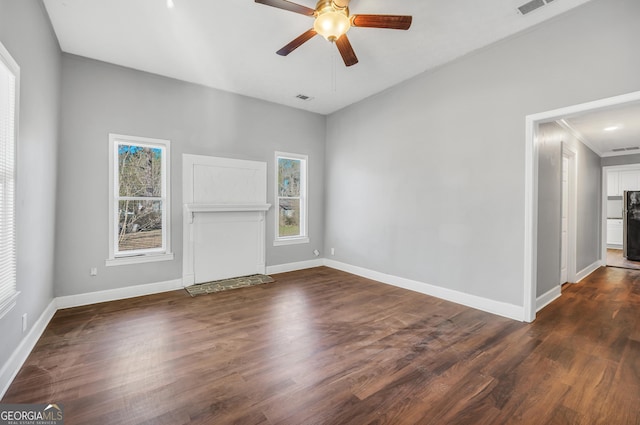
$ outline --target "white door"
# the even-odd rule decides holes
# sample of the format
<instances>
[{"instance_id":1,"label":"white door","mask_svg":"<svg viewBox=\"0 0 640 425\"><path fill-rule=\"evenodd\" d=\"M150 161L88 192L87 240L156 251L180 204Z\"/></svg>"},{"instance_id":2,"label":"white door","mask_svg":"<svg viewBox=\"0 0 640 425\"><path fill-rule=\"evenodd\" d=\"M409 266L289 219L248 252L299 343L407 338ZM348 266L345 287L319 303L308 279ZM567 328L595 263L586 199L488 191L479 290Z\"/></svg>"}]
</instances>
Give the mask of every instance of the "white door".
<instances>
[{"instance_id":1,"label":"white door","mask_svg":"<svg viewBox=\"0 0 640 425\"><path fill-rule=\"evenodd\" d=\"M568 266L568 221L569 199L568 193L569 191L569 158L563 155L562 162L562 196L561 229L561 269L560 284L566 283L568 279L567 264Z\"/></svg>"}]
</instances>

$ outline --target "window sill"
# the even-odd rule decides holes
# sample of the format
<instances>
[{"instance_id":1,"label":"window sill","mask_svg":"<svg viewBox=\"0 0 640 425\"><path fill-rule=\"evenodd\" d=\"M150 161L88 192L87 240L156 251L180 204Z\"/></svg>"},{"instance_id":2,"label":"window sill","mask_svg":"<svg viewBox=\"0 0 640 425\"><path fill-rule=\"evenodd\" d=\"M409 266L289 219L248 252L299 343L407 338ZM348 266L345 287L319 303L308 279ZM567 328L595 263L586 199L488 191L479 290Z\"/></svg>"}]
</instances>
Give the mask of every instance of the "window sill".
<instances>
[{"instance_id":1,"label":"window sill","mask_svg":"<svg viewBox=\"0 0 640 425\"><path fill-rule=\"evenodd\" d=\"M6 315L16 304L17 300L17 298L20 293L19 291L15 291L6 299L0 303L0 319Z\"/></svg>"},{"instance_id":2,"label":"window sill","mask_svg":"<svg viewBox=\"0 0 640 425\"><path fill-rule=\"evenodd\" d=\"M155 254L134 256L126 257L110 258L105 261L105 266L109 267L112 266L126 265L146 263L164 261L169 261L174 259L174 253L167 253L165 254Z\"/></svg>"},{"instance_id":3,"label":"window sill","mask_svg":"<svg viewBox=\"0 0 640 425\"><path fill-rule=\"evenodd\" d=\"M297 237L299 238L278 239L274 240L273 245L274 246L280 246L291 245L309 243L310 241L308 237Z\"/></svg>"}]
</instances>

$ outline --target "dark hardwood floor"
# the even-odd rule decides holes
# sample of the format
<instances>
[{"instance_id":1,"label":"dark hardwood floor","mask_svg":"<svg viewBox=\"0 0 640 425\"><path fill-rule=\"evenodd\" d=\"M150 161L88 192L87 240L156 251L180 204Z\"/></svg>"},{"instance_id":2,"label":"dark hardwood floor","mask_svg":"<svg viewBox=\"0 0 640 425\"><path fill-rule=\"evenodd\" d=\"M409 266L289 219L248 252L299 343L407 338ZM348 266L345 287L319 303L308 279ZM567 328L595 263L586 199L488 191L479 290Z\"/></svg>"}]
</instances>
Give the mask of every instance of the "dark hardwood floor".
<instances>
[{"instance_id":1,"label":"dark hardwood floor","mask_svg":"<svg viewBox=\"0 0 640 425\"><path fill-rule=\"evenodd\" d=\"M580 284L564 286L563 296L542 310L533 324L521 323L326 268L275 275L274 283L193 298L180 291L58 311L5 396L2 403L63 403L66 424L459 424L640 424L640 271L602 267Z\"/></svg>"}]
</instances>

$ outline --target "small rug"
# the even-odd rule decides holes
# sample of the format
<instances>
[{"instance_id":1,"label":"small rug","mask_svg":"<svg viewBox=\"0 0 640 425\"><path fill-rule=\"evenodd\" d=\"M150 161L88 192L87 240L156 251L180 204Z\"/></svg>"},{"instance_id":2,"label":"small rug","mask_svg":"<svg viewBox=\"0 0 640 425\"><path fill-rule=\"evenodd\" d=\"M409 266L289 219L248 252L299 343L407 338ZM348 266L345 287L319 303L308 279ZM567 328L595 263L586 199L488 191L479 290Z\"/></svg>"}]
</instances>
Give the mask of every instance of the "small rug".
<instances>
[{"instance_id":1,"label":"small rug","mask_svg":"<svg viewBox=\"0 0 640 425\"><path fill-rule=\"evenodd\" d=\"M240 277L225 279L209 282L192 285L185 288L192 297L199 295L220 292L228 290L252 286L261 284L274 282L274 279L267 275L258 274Z\"/></svg>"}]
</instances>

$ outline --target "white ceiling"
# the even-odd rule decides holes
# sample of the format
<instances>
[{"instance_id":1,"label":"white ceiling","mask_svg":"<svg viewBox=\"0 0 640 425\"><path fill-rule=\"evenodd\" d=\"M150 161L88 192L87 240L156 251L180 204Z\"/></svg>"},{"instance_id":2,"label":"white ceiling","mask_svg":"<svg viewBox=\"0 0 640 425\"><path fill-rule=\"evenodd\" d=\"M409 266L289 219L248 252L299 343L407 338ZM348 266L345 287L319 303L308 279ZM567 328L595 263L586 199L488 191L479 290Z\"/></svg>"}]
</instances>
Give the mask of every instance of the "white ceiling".
<instances>
[{"instance_id":1,"label":"white ceiling","mask_svg":"<svg viewBox=\"0 0 640 425\"><path fill-rule=\"evenodd\" d=\"M640 153L640 102L633 102L609 108L597 110L574 116L565 118L564 123L587 145L600 156L611 156ZM616 129L604 130L612 127L617 127Z\"/></svg>"},{"instance_id":2,"label":"white ceiling","mask_svg":"<svg viewBox=\"0 0 640 425\"><path fill-rule=\"evenodd\" d=\"M313 18L256 3L252 0L173 0L175 8L167 8L167 0L43 0L63 51L74 54L323 114L331 113L421 73L532 26L590 0L557 0L524 16L515 9L529 0L351 0L350 13L413 15L413 25L408 31L364 28L352 28L348 35L360 62L349 68L345 67L335 46L318 35L285 58L274 53L313 25ZM296 0L300 4L314 9L316 0ZM311 96L313 100L303 101L295 97L299 94Z\"/></svg>"}]
</instances>

